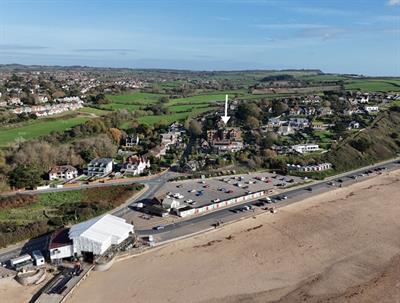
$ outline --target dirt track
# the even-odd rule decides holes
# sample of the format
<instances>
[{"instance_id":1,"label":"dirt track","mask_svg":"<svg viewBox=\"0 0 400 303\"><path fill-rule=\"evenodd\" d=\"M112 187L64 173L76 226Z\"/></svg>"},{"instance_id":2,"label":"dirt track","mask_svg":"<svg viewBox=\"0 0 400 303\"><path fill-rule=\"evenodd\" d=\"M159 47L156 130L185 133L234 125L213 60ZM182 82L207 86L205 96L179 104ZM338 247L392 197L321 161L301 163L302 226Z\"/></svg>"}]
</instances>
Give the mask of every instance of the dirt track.
<instances>
[{"instance_id":1,"label":"dirt track","mask_svg":"<svg viewBox=\"0 0 400 303\"><path fill-rule=\"evenodd\" d=\"M202 236L177 242L153 252L115 264L111 270L103 273L95 272L78 288L68 302L195 302L212 303L245 302L400 302L400 172L396 172L312 198L282 209L275 215L269 214L239 222Z\"/></svg>"}]
</instances>

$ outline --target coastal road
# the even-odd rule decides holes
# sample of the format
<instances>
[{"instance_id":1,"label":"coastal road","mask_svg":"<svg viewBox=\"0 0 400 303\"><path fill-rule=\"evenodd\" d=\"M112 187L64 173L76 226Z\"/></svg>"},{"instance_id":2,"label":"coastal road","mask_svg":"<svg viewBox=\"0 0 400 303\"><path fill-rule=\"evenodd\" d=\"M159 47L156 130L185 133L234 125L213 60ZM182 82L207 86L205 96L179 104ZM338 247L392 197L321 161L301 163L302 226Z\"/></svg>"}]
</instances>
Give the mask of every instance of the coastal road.
<instances>
[{"instance_id":1,"label":"coastal road","mask_svg":"<svg viewBox=\"0 0 400 303\"><path fill-rule=\"evenodd\" d=\"M305 199L334 189L341 186L345 187L350 185L373 177L380 173L398 169L400 168L400 163L397 159L383 164L373 165L335 176L322 181L290 189L279 194L270 196L276 203L270 204L270 206L280 207L301 201ZM149 229L135 230L141 236L153 235L157 242L161 243L209 229L217 222L222 222L226 223L237 220L244 217L250 217L254 214L252 211L242 212L234 212L233 210L245 205L253 205L258 199L231 206L182 221L163 226L162 230ZM370 170L374 172L368 174L365 172ZM278 199L286 195L286 199Z\"/></svg>"},{"instance_id":2,"label":"coastal road","mask_svg":"<svg viewBox=\"0 0 400 303\"><path fill-rule=\"evenodd\" d=\"M173 223L164 226L163 230L145 229L136 229L136 233L140 236L154 235L158 243L160 243L206 230L218 221L222 221L226 223L245 217L252 216L252 212L240 213L234 213L233 210L241 206L253 204L256 201L248 201L244 203L238 204L198 216L192 217L186 220ZM346 186L373 177L375 173L368 176L360 176L353 179L352 177L363 173L368 170L380 169L384 167L386 171L394 170L400 168L400 164L398 159L362 168L329 178L325 180L287 190L278 195L270 196L278 202L273 205L278 207L298 202L302 200L322 193L333 189L340 184ZM159 176L133 183L139 183L146 184L148 189L131 200L127 202L125 206L111 213L117 216L123 216L128 212L134 211L131 206L137 202L152 199L154 196L168 180L178 175L170 170ZM45 250L48 244L49 236L43 236L15 246L0 251L0 263L23 253L38 249ZM284 195L288 198L280 201L277 198ZM328 184L334 182L334 186Z\"/></svg>"}]
</instances>

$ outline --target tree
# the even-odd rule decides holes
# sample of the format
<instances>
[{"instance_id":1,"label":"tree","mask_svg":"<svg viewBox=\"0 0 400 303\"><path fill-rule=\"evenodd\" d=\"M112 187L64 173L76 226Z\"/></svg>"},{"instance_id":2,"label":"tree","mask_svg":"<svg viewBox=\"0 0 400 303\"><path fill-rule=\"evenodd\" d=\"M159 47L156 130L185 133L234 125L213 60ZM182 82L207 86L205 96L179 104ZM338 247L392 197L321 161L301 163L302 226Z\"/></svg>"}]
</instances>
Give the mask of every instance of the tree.
<instances>
[{"instance_id":1,"label":"tree","mask_svg":"<svg viewBox=\"0 0 400 303\"><path fill-rule=\"evenodd\" d=\"M34 166L26 165L18 165L14 170L10 172L9 177L9 182L11 186L18 188L34 188L38 186L41 182L42 180L40 176L41 175L41 171Z\"/></svg>"},{"instance_id":2,"label":"tree","mask_svg":"<svg viewBox=\"0 0 400 303\"><path fill-rule=\"evenodd\" d=\"M199 137L202 133L202 127L200 123L196 120L192 120L189 122L189 126L188 130L191 136L194 137Z\"/></svg>"},{"instance_id":3,"label":"tree","mask_svg":"<svg viewBox=\"0 0 400 303\"><path fill-rule=\"evenodd\" d=\"M246 119L246 123L249 128L253 130L259 128L259 124L260 124L258 119L254 117L249 117Z\"/></svg>"},{"instance_id":4,"label":"tree","mask_svg":"<svg viewBox=\"0 0 400 303\"><path fill-rule=\"evenodd\" d=\"M361 138L354 140L350 142L350 145L354 148L361 152L365 152L372 144L368 139L364 138Z\"/></svg>"},{"instance_id":5,"label":"tree","mask_svg":"<svg viewBox=\"0 0 400 303\"><path fill-rule=\"evenodd\" d=\"M236 112L236 118L241 121L245 122L249 117L253 117L258 118L260 114L261 111L259 107L254 103L242 103L238 106L238 110Z\"/></svg>"},{"instance_id":6,"label":"tree","mask_svg":"<svg viewBox=\"0 0 400 303\"><path fill-rule=\"evenodd\" d=\"M121 130L120 130L117 128L110 128L110 132L111 136L116 143L119 144L121 139L121 134L122 136Z\"/></svg>"},{"instance_id":7,"label":"tree","mask_svg":"<svg viewBox=\"0 0 400 303\"><path fill-rule=\"evenodd\" d=\"M278 102L274 102L272 106L273 111L276 115L280 115L287 111L288 111L289 108L287 104L283 102L279 101Z\"/></svg>"},{"instance_id":8,"label":"tree","mask_svg":"<svg viewBox=\"0 0 400 303\"><path fill-rule=\"evenodd\" d=\"M169 98L166 96L164 96L160 98L159 101L160 103L164 103L164 104L169 102Z\"/></svg>"},{"instance_id":9,"label":"tree","mask_svg":"<svg viewBox=\"0 0 400 303\"><path fill-rule=\"evenodd\" d=\"M271 132L267 132L263 138L262 137L261 143L261 147L264 148L269 148L273 146L277 140L277 135L275 133Z\"/></svg>"}]
</instances>

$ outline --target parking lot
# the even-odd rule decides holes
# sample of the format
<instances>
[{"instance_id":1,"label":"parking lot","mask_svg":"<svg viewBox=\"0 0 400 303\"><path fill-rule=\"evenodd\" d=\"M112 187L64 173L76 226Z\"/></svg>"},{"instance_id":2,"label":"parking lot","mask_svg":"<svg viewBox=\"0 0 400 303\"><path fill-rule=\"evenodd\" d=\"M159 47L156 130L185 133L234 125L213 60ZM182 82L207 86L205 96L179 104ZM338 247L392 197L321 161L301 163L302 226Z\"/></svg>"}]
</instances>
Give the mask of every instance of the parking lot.
<instances>
[{"instance_id":1,"label":"parking lot","mask_svg":"<svg viewBox=\"0 0 400 303\"><path fill-rule=\"evenodd\" d=\"M258 192L264 190L270 190L273 192L277 189L281 189L298 184L302 179L297 177L285 176L264 172L244 175L230 176L199 180L189 180L167 183L158 193L161 197L168 194L172 196L182 204L186 204L195 207L200 207L215 202L222 201L252 193Z\"/></svg>"}]
</instances>

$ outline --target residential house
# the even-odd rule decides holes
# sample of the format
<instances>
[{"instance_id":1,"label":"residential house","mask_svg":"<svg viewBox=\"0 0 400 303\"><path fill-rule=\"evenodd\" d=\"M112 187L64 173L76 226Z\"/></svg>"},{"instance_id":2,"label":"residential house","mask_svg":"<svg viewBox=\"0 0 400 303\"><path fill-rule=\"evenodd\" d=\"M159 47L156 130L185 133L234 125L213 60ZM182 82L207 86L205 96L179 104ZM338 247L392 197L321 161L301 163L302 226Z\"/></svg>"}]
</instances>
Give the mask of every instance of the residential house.
<instances>
[{"instance_id":1,"label":"residential house","mask_svg":"<svg viewBox=\"0 0 400 303\"><path fill-rule=\"evenodd\" d=\"M364 109L368 114L377 113L379 112L379 107L377 106L365 106Z\"/></svg>"},{"instance_id":2,"label":"residential house","mask_svg":"<svg viewBox=\"0 0 400 303\"><path fill-rule=\"evenodd\" d=\"M281 125L277 131L277 134L284 136L291 135L289 134L294 134L295 132L295 130L289 125L282 125L282 127Z\"/></svg>"},{"instance_id":3,"label":"residential house","mask_svg":"<svg viewBox=\"0 0 400 303\"><path fill-rule=\"evenodd\" d=\"M87 170L87 175L90 177L102 177L107 175L112 172L113 168L113 159L111 158L96 158L91 161L88 165Z\"/></svg>"},{"instance_id":4,"label":"residential house","mask_svg":"<svg viewBox=\"0 0 400 303\"><path fill-rule=\"evenodd\" d=\"M318 116L329 116L333 114L333 112L331 108L329 107L321 107L323 108L319 108L317 111Z\"/></svg>"},{"instance_id":5,"label":"residential house","mask_svg":"<svg viewBox=\"0 0 400 303\"><path fill-rule=\"evenodd\" d=\"M327 124L319 121L315 121L311 123L311 128L314 130L326 130L333 125L329 124Z\"/></svg>"},{"instance_id":6,"label":"residential house","mask_svg":"<svg viewBox=\"0 0 400 303\"><path fill-rule=\"evenodd\" d=\"M70 180L75 178L78 176L78 172L76 168L70 165L65 165L61 166L56 166L51 169L49 173L49 180L55 180L59 179L60 180Z\"/></svg>"},{"instance_id":7,"label":"residential house","mask_svg":"<svg viewBox=\"0 0 400 303\"><path fill-rule=\"evenodd\" d=\"M139 144L139 136L135 135L128 135L125 140L125 144L124 146L128 148L130 148Z\"/></svg>"},{"instance_id":8,"label":"residential house","mask_svg":"<svg viewBox=\"0 0 400 303\"><path fill-rule=\"evenodd\" d=\"M240 130L236 128L225 128L227 129L211 130L207 131L207 140L211 148L218 152L236 152L244 148Z\"/></svg>"},{"instance_id":9,"label":"residential house","mask_svg":"<svg viewBox=\"0 0 400 303\"><path fill-rule=\"evenodd\" d=\"M281 126L283 122L280 119L280 117L274 117L276 118L271 118L268 120L267 127L269 128L273 128Z\"/></svg>"},{"instance_id":10,"label":"residential house","mask_svg":"<svg viewBox=\"0 0 400 303\"><path fill-rule=\"evenodd\" d=\"M317 95L313 95L311 96L307 96L303 101L303 103L308 104L319 104L321 101L321 97Z\"/></svg>"},{"instance_id":11,"label":"residential house","mask_svg":"<svg viewBox=\"0 0 400 303\"><path fill-rule=\"evenodd\" d=\"M121 170L121 172L127 175L131 175L136 176L142 174L145 170L146 169L150 168L150 161L144 157L140 157L135 155L129 157L126 162L123 163Z\"/></svg>"},{"instance_id":12,"label":"residential house","mask_svg":"<svg viewBox=\"0 0 400 303\"><path fill-rule=\"evenodd\" d=\"M359 129L360 127L360 123L356 121L351 121L348 126L348 129Z\"/></svg>"},{"instance_id":13,"label":"residential house","mask_svg":"<svg viewBox=\"0 0 400 303\"><path fill-rule=\"evenodd\" d=\"M309 126L310 124L309 120L305 118L290 118L289 125L293 128L298 130L299 129L303 129Z\"/></svg>"},{"instance_id":14,"label":"residential house","mask_svg":"<svg viewBox=\"0 0 400 303\"><path fill-rule=\"evenodd\" d=\"M23 104L20 99L21 98L16 97L12 97L8 100L8 104L12 106L18 105L22 105Z\"/></svg>"},{"instance_id":15,"label":"residential house","mask_svg":"<svg viewBox=\"0 0 400 303\"><path fill-rule=\"evenodd\" d=\"M300 144L298 145L294 145L291 147L293 151L295 151L301 154L311 152L319 151L320 149L319 145L315 144Z\"/></svg>"}]
</instances>

